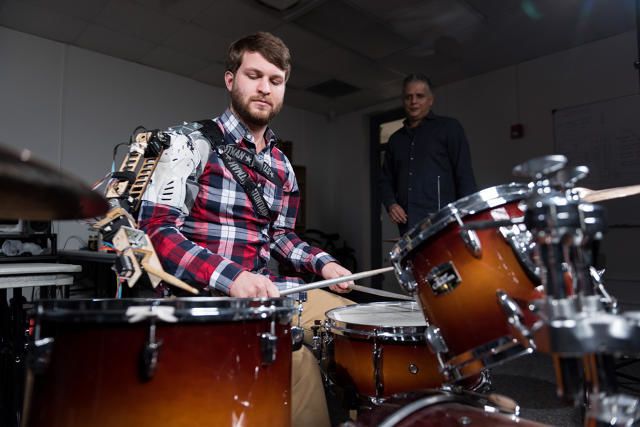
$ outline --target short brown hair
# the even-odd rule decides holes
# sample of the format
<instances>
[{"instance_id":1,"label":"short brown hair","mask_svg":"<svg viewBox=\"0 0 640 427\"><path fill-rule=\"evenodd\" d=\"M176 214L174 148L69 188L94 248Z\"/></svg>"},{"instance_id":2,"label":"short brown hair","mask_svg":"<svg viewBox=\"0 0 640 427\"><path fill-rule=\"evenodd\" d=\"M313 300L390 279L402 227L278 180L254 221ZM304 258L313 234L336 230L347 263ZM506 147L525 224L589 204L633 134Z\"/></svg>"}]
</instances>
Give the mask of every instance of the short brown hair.
<instances>
[{"instance_id":1,"label":"short brown hair","mask_svg":"<svg viewBox=\"0 0 640 427\"><path fill-rule=\"evenodd\" d=\"M237 40L230 45L226 62L226 70L234 74L239 68L241 64L244 52L255 52L259 53L268 61L284 71L287 80L291 70L291 59L290 52L288 48L281 39L268 32L258 32Z\"/></svg>"}]
</instances>

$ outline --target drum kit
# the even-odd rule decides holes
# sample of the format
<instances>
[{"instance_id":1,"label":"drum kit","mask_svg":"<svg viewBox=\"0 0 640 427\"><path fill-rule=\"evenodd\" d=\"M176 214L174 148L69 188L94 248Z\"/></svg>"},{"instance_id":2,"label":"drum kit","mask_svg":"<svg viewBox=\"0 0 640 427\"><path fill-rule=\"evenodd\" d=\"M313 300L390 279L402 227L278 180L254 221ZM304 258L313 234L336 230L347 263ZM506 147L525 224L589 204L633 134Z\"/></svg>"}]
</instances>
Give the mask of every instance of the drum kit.
<instances>
[{"instance_id":1,"label":"drum kit","mask_svg":"<svg viewBox=\"0 0 640 427\"><path fill-rule=\"evenodd\" d=\"M564 156L546 156L518 165L513 171L529 183L494 186L449 204L432 217L425 219L395 243L391 253L392 268L410 300L351 305L327 311L325 322L314 327L313 343L328 385L350 391L358 416L344 425L419 426L482 426L541 425L518 417L519 405L505 396L487 393L488 369L537 350L553 356L559 396L585 406L585 425L632 425L640 419L640 403L636 398L618 392L611 366L614 357L640 352L640 312L621 313L604 289L601 274L593 268L594 248L606 229L603 208L593 202L640 193L635 187L594 191L574 186L587 172L586 167L568 168ZM27 363L21 426L206 425L289 425L294 301L288 298L253 299L200 297L163 299L43 300L34 302L26 347ZM30 219L69 219L102 216L110 209L106 200L76 179L32 159L30 154L0 149L0 193L6 203L0 204L0 217ZM355 279L381 273L377 270L345 279ZM308 287L326 287L334 282L322 281Z\"/></svg>"}]
</instances>

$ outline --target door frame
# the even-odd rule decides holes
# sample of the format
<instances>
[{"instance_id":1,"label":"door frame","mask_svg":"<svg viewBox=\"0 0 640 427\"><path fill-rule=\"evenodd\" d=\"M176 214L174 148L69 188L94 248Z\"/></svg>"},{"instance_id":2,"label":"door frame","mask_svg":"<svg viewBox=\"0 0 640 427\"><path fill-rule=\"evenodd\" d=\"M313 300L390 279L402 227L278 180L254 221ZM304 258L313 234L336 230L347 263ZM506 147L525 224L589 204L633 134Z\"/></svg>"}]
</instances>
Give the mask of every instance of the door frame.
<instances>
[{"instance_id":1,"label":"door frame","mask_svg":"<svg viewBox=\"0 0 640 427\"><path fill-rule=\"evenodd\" d=\"M381 214L384 214L378 185L378 180L381 173L381 167L380 162L381 154L387 147L380 144L380 126L385 123L404 118L405 114L403 108L399 107L385 112L370 114L369 128L370 177L370 192L371 196L370 201L370 223L371 249L370 256L372 269L381 268L382 258L381 254L382 246L382 231ZM371 284L373 288L381 289L382 285L381 275L371 277Z\"/></svg>"}]
</instances>

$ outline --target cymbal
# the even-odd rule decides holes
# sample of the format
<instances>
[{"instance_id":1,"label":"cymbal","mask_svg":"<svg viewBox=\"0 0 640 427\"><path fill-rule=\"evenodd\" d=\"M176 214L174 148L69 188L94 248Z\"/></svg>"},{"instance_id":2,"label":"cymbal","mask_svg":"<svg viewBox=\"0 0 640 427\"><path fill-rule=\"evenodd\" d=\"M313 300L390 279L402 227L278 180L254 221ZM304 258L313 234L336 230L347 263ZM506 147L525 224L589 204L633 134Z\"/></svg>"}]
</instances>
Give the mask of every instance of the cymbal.
<instances>
[{"instance_id":1,"label":"cymbal","mask_svg":"<svg viewBox=\"0 0 640 427\"><path fill-rule=\"evenodd\" d=\"M586 188L578 187L576 188L584 201L592 203L635 195L640 193L640 185L633 185L631 186L617 187L599 190L593 190Z\"/></svg>"},{"instance_id":2,"label":"cymbal","mask_svg":"<svg viewBox=\"0 0 640 427\"><path fill-rule=\"evenodd\" d=\"M29 150L16 151L0 146L0 218L7 219L46 220L87 218L102 215L108 211L109 205L105 198L78 179L56 169L34 158Z\"/></svg>"}]
</instances>

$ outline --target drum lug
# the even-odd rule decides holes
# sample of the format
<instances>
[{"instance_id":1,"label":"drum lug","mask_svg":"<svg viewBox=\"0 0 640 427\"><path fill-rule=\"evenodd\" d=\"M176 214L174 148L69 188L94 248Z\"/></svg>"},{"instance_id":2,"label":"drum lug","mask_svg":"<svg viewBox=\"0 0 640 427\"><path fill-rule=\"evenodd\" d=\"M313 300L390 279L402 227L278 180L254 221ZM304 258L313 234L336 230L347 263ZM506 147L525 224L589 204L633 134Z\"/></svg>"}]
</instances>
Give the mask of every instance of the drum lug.
<instances>
[{"instance_id":1,"label":"drum lug","mask_svg":"<svg viewBox=\"0 0 640 427\"><path fill-rule=\"evenodd\" d=\"M477 234L474 230L466 229L461 229L459 234L464 243L467 248L475 258L481 258L482 254L482 248L480 240ZM452 214L459 226L462 227L464 223L461 218L457 209L453 208L452 210Z\"/></svg>"},{"instance_id":2,"label":"drum lug","mask_svg":"<svg viewBox=\"0 0 640 427\"><path fill-rule=\"evenodd\" d=\"M520 344L526 348L536 348L535 344L532 339L532 333L524 324L524 315L521 309L515 301L503 291L499 290L496 293L499 304L503 310L511 327L511 332Z\"/></svg>"},{"instance_id":3,"label":"drum lug","mask_svg":"<svg viewBox=\"0 0 640 427\"><path fill-rule=\"evenodd\" d=\"M276 358L277 348L276 346L277 342L277 336L271 333L262 333L260 336L260 344L262 363L264 365L269 365L275 362Z\"/></svg>"},{"instance_id":4,"label":"drum lug","mask_svg":"<svg viewBox=\"0 0 640 427\"><path fill-rule=\"evenodd\" d=\"M415 293L417 287L417 283L413 274L412 270L412 266L410 260L404 268L400 264L399 260L393 260L394 268L394 272L398 281L404 290L408 293L412 295Z\"/></svg>"},{"instance_id":5,"label":"drum lug","mask_svg":"<svg viewBox=\"0 0 640 427\"><path fill-rule=\"evenodd\" d=\"M372 358L374 371L374 379L376 394L376 401L381 401L384 393L384 382L382 369L383 353L383 349L378 342L377 337L377 331L375 339L374 337L374 342L372 354Z\"/></svg>"},{"instance_id":6,"label":"drum lug","mask_svg":"<svg viewBox=\"0 0 640 427\"><path fill-rule=\"evenodd\" d=\"M301 321L303 310L303 301L298 299L297 316L297 325L291 327L292 345L292 351L296 351L300 349L303 343L304 337L304 330L301 326Z\"/></svg>"},{"instance_id":7,"label":"drum lug","mask_svg":"<svg viewBox=\"0 0 640 427\"><path fill-rule=\"evenodd\" d=\"M156 339L156 327L155 320L150 321L148 338L140 353L140 371L139 369L140 376L143 382L149 381L154 377L157 366L160 348L162 345L162 341Z\"/></svg>"},{"instance_id":8,"label":"drum lug","mask_svg":"<svg viewBox=\"0 0 640 427\"><path fill-rule=\"evenodd\" d=\"M50 362L52 350L55 341L54 338L44 338L34 341L32 350L29 355L29 366L35 374L41 374L45 372Z\"/></svg>"},{"instance_id":9,"label":"drum lug","mask_svg":"<svg viewBox=\"0 0 640 427\"><path fill-rule=\"evenodd\" d=\"M425 337L429 346L433 353L438 354L443 354L448 352L448 348L441 333L439 328L433 325L429 325L425 331Z\"/></svg>"}]
</instances>

